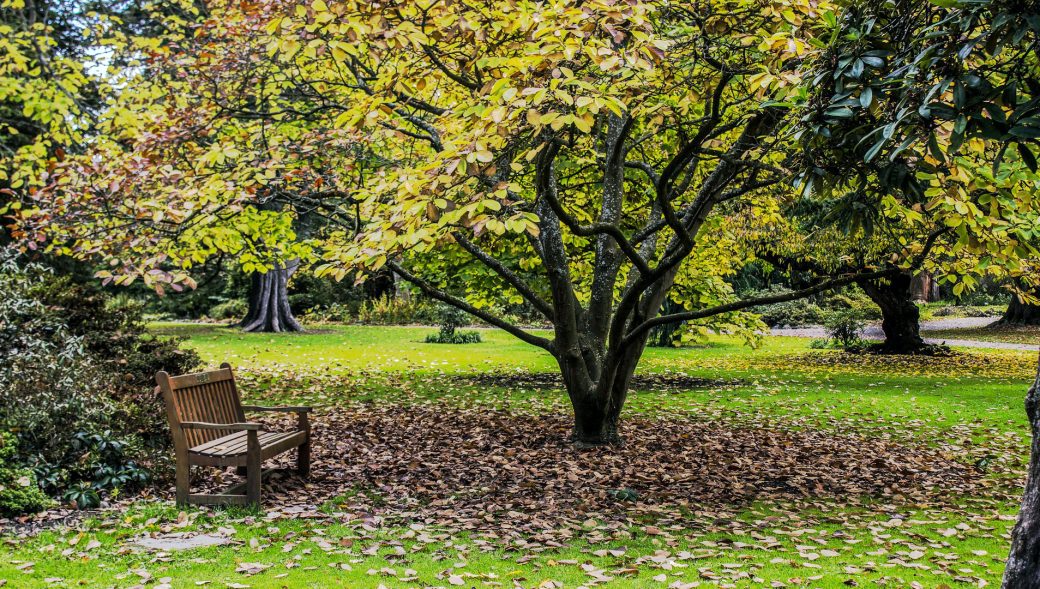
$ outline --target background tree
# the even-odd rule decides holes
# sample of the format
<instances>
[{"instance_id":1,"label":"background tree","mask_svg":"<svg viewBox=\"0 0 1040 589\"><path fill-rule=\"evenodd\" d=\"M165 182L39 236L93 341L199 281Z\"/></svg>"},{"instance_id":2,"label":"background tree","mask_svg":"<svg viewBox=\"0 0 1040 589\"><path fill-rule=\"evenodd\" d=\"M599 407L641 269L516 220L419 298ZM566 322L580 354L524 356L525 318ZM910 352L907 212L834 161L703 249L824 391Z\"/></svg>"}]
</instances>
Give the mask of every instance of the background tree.
<instances>
[{"instance_id":1,"label":"background tree","mask_svg":"<svg viewBox=\"0 0 1040 589\"><path fill-rule=\"evenodd\" d=\"M1013 293L1008 306L998 323L1001 325L1040 325L1040 305L1033 303L1032 300L1040 299L1040 293L1034 290L1030 294L1029 298L1019 296L1017 293Z\"/></svg>"}]
</instances>

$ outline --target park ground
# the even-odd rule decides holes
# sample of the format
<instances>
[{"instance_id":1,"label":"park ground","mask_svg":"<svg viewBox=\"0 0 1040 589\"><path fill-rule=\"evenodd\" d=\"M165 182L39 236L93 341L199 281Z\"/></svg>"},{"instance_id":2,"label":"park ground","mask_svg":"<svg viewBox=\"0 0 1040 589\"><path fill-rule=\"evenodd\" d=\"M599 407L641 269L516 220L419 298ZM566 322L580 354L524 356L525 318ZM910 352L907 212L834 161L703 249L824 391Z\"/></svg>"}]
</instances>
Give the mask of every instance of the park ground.
<instances>
[{"instance_id":1,"label":"park ground","mask_svg":"<svg viewBox=\"0 0 1040 589\"><path fill-rule=\"evenodd\" d=\"M215 325L159 324L157 334L185 336L211 367L226 361L237 367L247 401L316 405L315 473L307 484L290 478L270 481L262 511L176 509L165 486L149 496L123 498L114 509L17 523L0 534L0 586L17 587L668 587L982 587L999 585L1028 453L1028 429L1021 400L1036 371L1035 354L1020 350L960 349L951 357L898 359L811 349L808 338L767 337L753 350L737 339L718 335L693 348L648 350L624 416L624 448L580 451L566 444L569 408L548 355L496 331L483 330L480 344L446 345L421 343L434 328L317 326L306 334L245 334ZM164 540L205 534L228 544L178 551L148 550L135 543L143 537ZM203 473L197 485L217 485L215 473Z\"/></svg>"}]
</instances>

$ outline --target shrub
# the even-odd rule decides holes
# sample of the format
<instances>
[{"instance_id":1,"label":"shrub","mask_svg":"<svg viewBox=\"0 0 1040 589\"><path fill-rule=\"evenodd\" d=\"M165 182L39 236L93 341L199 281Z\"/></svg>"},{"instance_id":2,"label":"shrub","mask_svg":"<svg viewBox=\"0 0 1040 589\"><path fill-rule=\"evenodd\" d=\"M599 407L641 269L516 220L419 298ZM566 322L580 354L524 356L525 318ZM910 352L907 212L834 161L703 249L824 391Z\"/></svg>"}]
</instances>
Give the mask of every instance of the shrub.
<instances>
[{"instance_id":1,"label":"shrub","mask_svg":"<svg viewBox=\"0 0 1040 589\"><path fill-rule=\"evenodd\" d=\"M463 332L457 331L457 328L468 324L468 318L463 312L453 307L445 306L441 310L441 327L438 334L431 334L426 337L426 343L438 343L455 344L478 343L482 342L479 332Z\"/></svg>"},{"instance_id":2,"label":"shrub","mask_svg":"<svg viewBox=\"0 0 1040 589\"><path fill-rule=\"evenodd\" d=\"M831 338L842 348L848 350L858 347L861 343L860 335L865 325L861 312L851 309L832 311L826 319L825 324Z\"/></svg>"},{"instance_id":3,"label":"shrub","mask_svg":"<svg viewBox=\"0 0 1040 589\"><path fill-rule=\"evenodd\" d=\"M220 320L241 320L248 313L249 307L246 301L239 299L231 299L218 304L209 309L208 316L213 319Z\"/></svg>"},{"instance_id":4,"label":"shrub","mask_svg":"<svg viewBox=\"0 0 1040 589\"><path fill-rule=\"evenodd\" d=\"M33 469L40 487L57 496L80 483L98 490L130 489L146 482L148 468L165 475L168 470L169 433L161 397L155 393L153 375L159 369L175 373L190 371L199 364L196 354L179 349L177 340L154 338L144 328L141 305L124 297L114 299L95 286L71 283L34 264L22 269L9 260L0 264L0 428L13 434L17 441L19 466Z\"/></svg>"},{"instance_id":5,"label":"shrub","mask_svg":"<svg viewBox=\"0 0 1040 589\"><path fill-rule=\"evenodd\" d=\"M358 309L356 305L334 303L325 307L317 307L310 310L300 316L301 321L305 323L343 323L353 321L358 315Z\"/></svg>"},{"instance_id":6,"label":"shrub","mask_svg":"<svg viewBox=\"0 0 1040 589\"><path fill-rule=\"evenodd\" d=\"M842 289L819 294L812 297L779 303L762 307L759 313L762 319L769 327L801 327L811 325L824 325L832 312L846 310L852 310L864 319L880 319L880 309L857 287L847 287ZM753 293L753 296L767 296L783 293L789 290L778 285L774 285L767 289Z\"/></svg>"},{"instance_id":7,"label":"shrub","mask_svg":"<svg viewBox=\"0 0 1040 589\"><path fill-rule=\"evenodd\" d=\"M810 325L818 325L823 322L826 312L811 300L803 299L774 304L763 308L761 315L762 320L771 327L800 327Z\"/></svg>"},{"instance_id":8,"label":"shrub","mask_svg":"<svg viewBox=\"0 0 1040 589\"><path fill-rule=\"evenodd\" d=\"M17 441L14 435L0 431L0 516L10 516L41 511L49 505L50 501L42 491L34 474L30 469L19 467L15 464L15 457L17 450Z\"/></svg>"}]
</instances>

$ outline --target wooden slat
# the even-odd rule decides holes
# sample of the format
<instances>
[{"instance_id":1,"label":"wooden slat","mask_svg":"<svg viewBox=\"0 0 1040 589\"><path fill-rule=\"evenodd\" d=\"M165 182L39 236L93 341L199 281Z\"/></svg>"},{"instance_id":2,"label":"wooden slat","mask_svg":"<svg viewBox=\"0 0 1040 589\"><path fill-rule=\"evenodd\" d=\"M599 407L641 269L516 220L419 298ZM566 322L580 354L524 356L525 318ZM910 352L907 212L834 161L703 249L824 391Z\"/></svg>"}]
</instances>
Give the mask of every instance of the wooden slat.
<instances>
[{"instance_id":1,"label":"wooden slat","mask_svg":"<svg viewBox=\"0 0 1040 589\"><path fill-rule=\"evenodd\" d=\"M193 454L201 454L213 456L225 456L243 454L247 451L247 432L237 432L230 435L219 438L191 448L189 452ZM259 432L258 439L262 448L266 449L279 444L285 440L304 432Z\"/></svg>"},{"instance_id":2,"label":"wooden slat","mask_svg":"<svg viewBox=\"0 0 1040 589\"><path fill-rule=\"evenodd\" d=\"M231 369L223 368L215 371L201 372L170 377L170 383L173 390L197 386L203 384L230 380L232 377Z\"/></svg>"}]
</instances>

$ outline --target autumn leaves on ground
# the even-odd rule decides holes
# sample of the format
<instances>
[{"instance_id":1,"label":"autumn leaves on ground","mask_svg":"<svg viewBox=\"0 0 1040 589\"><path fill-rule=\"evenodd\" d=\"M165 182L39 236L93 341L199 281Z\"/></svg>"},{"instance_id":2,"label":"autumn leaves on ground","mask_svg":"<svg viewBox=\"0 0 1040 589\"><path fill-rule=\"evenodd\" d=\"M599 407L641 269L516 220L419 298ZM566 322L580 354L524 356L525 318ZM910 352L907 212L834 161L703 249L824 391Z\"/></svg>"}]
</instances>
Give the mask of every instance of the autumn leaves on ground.
<instances>
[{"instance_id":1,"label":"autumn leaves on ground","mask_svg":"<svg viewBox=\"0 0 1040 589\"><path fill-rule=\"evenodd\" d=\"M5 532L0 578L10 586L417 587L979 587L999 584L1027 451L1025 421L1019 406L1033 370L1029 354L988 350L962 351L949 358L890 359L810 350L802 339L770 338L757 350L720 336L696 348L651 350L643 365L623 428L623 448L580 451L567 444L567 400L543 353L489 330L482 343L457 346L420 343L430 329L335 327L304 335L246 335L228 329L197 326L158 326L157 332L185 334L211 365L230 358L240 369L242 386L249 400L315 403L315 469L309 482L277 477L267 486L263 512L173 508L169 489L126 499L115 509L66 518L64 512L15 523ZM180 540L202 536L227 544L181 551L143 548L140 539ZM197 488L225 486L236 473L198 472Z\"/></svg>"}]
</instances>

